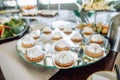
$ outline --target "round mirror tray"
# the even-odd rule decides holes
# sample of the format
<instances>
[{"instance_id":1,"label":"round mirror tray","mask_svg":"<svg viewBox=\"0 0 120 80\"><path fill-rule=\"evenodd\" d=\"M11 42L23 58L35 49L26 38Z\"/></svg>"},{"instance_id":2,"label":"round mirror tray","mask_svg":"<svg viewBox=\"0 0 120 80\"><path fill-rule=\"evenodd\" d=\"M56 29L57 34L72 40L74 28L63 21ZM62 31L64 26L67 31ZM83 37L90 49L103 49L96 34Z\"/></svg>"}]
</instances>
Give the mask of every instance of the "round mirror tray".
<instances>
[{"instance_id":1,"label":"round mirror tray","mask_svg":"<svg viewBox=\"0 0 120 80\"><path fill-rule=\"evenodd\" d=\"M32 64L37 64L35 65L42 66L52 68L58 68L63 69L74 68L78 67L85 66L92 64L102 59L108 55L110 49L110 45L108 40L103 36L94 32L90 35L84 35L83 31L79 29L75 28L67 28L65 27L53 28L46 27L41 30L38 30L32 31L24 36L23 38L19 39L16 48L18 53L21 58L22 56L22 59Z\"/></svg>"}]
</instances>

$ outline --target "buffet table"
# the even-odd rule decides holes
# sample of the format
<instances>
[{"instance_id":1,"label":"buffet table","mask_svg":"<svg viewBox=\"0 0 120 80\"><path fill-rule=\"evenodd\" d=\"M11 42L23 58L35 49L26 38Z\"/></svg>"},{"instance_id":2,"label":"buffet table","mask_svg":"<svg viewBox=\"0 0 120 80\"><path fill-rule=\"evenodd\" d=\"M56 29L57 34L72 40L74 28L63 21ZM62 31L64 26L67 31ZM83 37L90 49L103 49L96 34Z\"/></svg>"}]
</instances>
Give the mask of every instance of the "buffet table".
<instances>
[{"instance_id":1,"label":"buffet table","mask_svg":"<svg viewBox=\"0 0 120 80\"><path fill-rule=\"evenodd\" d=\"M0 44L0 66L3 72L4 76L6 80L49 80L47 79L52 80L86 80L89 75L97 71L105 70L109 70L111 71L113 67L115 59L116 59L117 53L112 51L110 51L110 53L102 59L99 61L93 64L88 65L86 66L82 66L74 68L66 69L60 69L60 70L56 68L52 68L46 67L41 66L33 65L25 61L21 58L18 55L16 48L17 40L9 42L8 43ZM72 22L76 22L76 21L75 15L73 19L73 14L72 14L69 16L63 17L62 13L61 16L59 15L54 18L50 18L46 20L46 18L39 18L38 17L39 21L43 21L43 23L53 22L57 20L61 20L61 19ZM21 17L24 19L29 18L28 20L33 18L37 19L37 17ZM71 13L67 12L66 11L66 15ZM66 17L69 17L69 20L66 20L67 19ZM53 28L54 28L53 24L52 27ZM51 21L46 21L49 20ZM60 16L60 18L58 17ZM74 18L75 20L73 20Z\"/></svg>"}]
</instances>

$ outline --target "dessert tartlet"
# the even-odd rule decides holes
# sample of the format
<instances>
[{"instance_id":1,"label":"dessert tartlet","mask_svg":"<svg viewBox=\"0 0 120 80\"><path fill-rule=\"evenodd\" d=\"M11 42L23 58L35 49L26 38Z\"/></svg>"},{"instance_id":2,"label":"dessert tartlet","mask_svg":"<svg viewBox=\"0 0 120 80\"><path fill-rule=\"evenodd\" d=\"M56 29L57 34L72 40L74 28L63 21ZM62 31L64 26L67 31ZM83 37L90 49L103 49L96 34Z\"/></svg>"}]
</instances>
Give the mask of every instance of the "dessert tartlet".
<instances>
[{"instance_id":1,"label":"dessert tartlet","mask_svg":"<svg viewBox=\"0 0 120 80\"><path fill-rule=\"evenodd\" d=\"M58 67L63 68L67 68L72 66L73 64L74 66L74 57L68 52L70 51L61 51L60 53L55 56L54 60L54 64Z\"/></svg>"},{"instance_id":2,"label":"dessert tartlet","mask_svg":"<svg viewBox=\"0 0 120 80\"><path fill-rule=\"evenodd\" d=\"M61 39L61 40L58 41L55 46L55 50L59 52L62 51L66 51L70 50L70 46L66 40Z\"/></svg>"},{"instance_id":3,"label":"dessert tartlet","mask_svg":"<svg viewBox=\"0 0 120 80\"><path fill-rule=\"evenodd\" d=\"M71 40L72 42L76 43L80 43L82 40L82 35L80 33L76 33L72 35Z\"/></svg>"},{"instance_id":4,"label":"dessert tartlet","mask_svg":"<svg viewBox=\"0 0 120 80\"><path fill-rule=\"evenodd\" d=\"M93 34L93 31L91 27L84 27L84 28L82 32L84 36L89 36Z\"/></svg>"},{"instance_id":5,"label":"dessert tartlet","mask_svg":"<svg viewBox=\"0 0 120 80\"><path fill-rule=\"evenodd\" d=\"M27 35L22 38L22 42L21 43L23 48L30 48L34 46L35 45L35 41L31 36Z\"/></svg>"},{"instance_id":6,"label":"dessert tartlet","mask_svg":"<svg viewBox=\"0 0 120 80\"><path fill-rule=\"evenodd\" d=\"M46 34L51 34L52 30L50 27L46 27L43 29L43 33Z\"/></svg>"},{"instance_id":7,"label":"dessert tartlet","mask_svg":"<svg viewBox=\"0 0 120 80\"><path fill-rule=\"evenodd\" d=\"M34 30L36 31L32 31L30 34L30 37L31 35L34 39L38 39L40 36L40 30Z\"/></svg>"},{"instance_id":8,"label":"dessert tartlet","mask_svg":"<svg viewBox=\"0 0 120 80\"><path fill-rule=\"evenodd\" d=\"M58 40L62 39L62 34L59 32L55 32L52 37L52 40Z\"/></svg>"},{"instance_id":9,"label":"dessert tartlet","mask_svg":"<svg viewBox=\"0 0 120 80\"><path fill-rule=\"evenodd\" d=\"M103 56L103 51L100 45L95 43L92 43L88 45L85 49L85 51L86 55L87 55L93 58L99 58Z\"/></svg>"},{"instance_id":10,"label":"dessert tartlet","mask_svg":"<svg viewBox=\"0 0 120 80\"><path fill-rule=\"evenodd\" d=\"M90 39L90 43L104 44L103 43L104 41L101 35L99 34L95 34L91 36Z\"/></svg>"},{"instance_id":11,"label":"dessert tartlet","mask_svg":"<svg viewBox=\"0 0 120 80\"><path fill-rule=\"evenodd\" d=\"M64 28L63 32L66 34L71 34L72 33L72 29L70 28Z\"/></svg>"},{"instance_id":12,"label":"dessert tartlet","mask_svg":"<svg viewBox=\"0 0 120 80\"><path fill-rule=\"evenodd\" d=\"M39 45L37 45L33 47L28 50L26 56L25 54L26 60L27 60L31 62L39 62L43 60L45 56L45 53L44 53Z\"/></svg>"}]
</instances>

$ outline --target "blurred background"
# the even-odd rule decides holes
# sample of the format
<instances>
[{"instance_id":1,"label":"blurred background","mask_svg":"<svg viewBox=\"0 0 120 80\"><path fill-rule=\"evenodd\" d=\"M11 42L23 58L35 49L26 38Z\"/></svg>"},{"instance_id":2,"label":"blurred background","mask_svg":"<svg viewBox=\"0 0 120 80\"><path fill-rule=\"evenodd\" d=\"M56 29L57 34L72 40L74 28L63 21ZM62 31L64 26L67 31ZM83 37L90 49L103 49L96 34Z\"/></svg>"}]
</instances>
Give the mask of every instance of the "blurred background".
<instances>
[{"instance_id":1,"label":"blurred background","mask_svg":"<svg viewBox=\"0 0 120 80\"><path fill-rule=\"evenodd\" d=\"M57 9L59 6L58 5L60 4L60 8L63 9L73 10L77 10L78 8L76 4L76 3L80 4L88 2L92 2L90 1L95 2L102 1L104 0L0 0L0 9L6 9L13 8L17 8L27 5L33 5L37 6L38 9L47 9L48 8L53 9ZM106 2L115 1L119 1L117 0L106 0Z\"/></svg>"}]
</instances>

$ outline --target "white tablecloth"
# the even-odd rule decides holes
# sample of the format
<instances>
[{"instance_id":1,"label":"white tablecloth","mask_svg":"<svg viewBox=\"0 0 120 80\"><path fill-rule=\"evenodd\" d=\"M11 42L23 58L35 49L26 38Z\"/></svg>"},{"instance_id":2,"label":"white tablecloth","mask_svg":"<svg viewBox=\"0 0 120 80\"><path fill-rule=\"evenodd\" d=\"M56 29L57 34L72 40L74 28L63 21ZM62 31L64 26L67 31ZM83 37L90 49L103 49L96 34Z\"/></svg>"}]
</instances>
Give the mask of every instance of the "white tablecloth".
<instances>
[{"instance_id":1,"label":"white tablecloth","mask_svg":"<svg viewBox=\"0 0 120 80\"><path fill-rule=\"evenodd\" d=\"M18 55L16 49L16 45L17 41L11 41L13 42L3 43L5 44L0 44L0 65L2 69L4 75L6 79L7 80L47 80L59 70L57 69L47 68L45 67L33 65L26 62L21 58Z\"/></svg>"}]
</instances>

